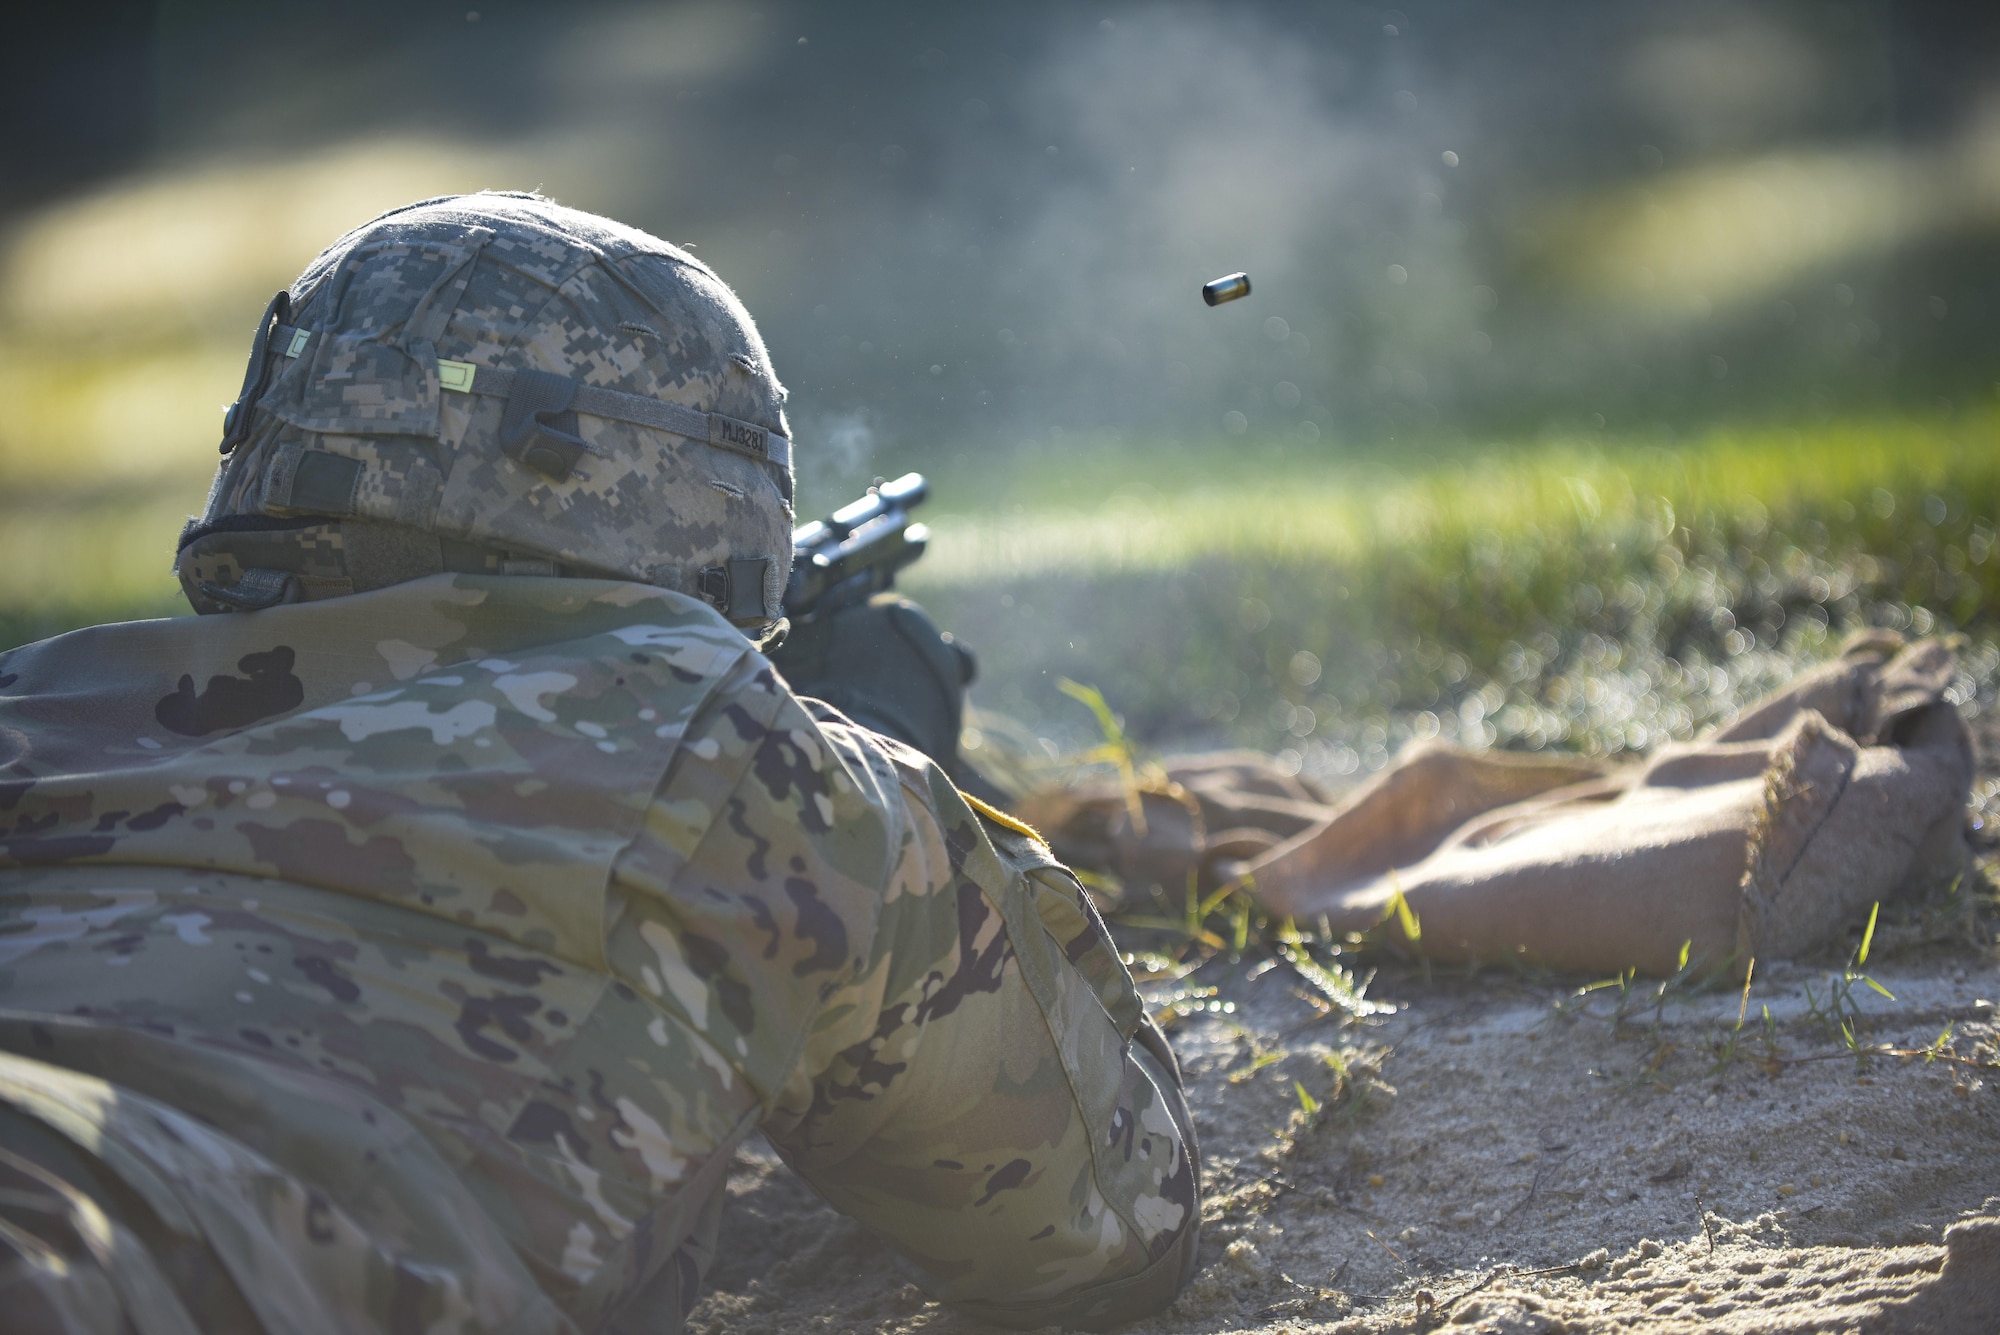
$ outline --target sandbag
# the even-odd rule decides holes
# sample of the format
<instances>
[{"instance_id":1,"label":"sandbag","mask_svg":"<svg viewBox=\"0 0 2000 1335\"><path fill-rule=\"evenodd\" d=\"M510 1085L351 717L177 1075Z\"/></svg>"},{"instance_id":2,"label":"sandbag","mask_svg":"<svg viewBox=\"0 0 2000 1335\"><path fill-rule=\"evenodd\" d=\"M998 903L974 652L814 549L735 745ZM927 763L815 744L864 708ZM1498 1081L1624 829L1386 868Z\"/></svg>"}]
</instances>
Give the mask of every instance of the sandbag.
<instances>
[{"instance_id":1,"label":"sandbag","mask_svg":"<svg viewBox=\"0 0 2000 1335\"><path fill-rule=\"evenodd\" d=\"M1271 760L1241 751L1173 761L1135 792L1104 781L1033 795L1021 805L1068 861L1107 874L1118 888L1111 910L1183 903L1185 891L1239 882L1267 913L1344 932L1376 927L1399 890L1419 918L1421 939L1401 946L1439 961L1516 959L1543 967L1587 971L1674 972L1685 943L1693 963L1747 969L1751 958L1791 958L1823 948L1875 904L1956 877L1965 866L1964 813L1974 764L1967 730L1946 693L1957 665L1945 643L1873 633L1698 741L1662 747L1643 762L1616 766L1563 754L1472 753L1439 743L1410 748L1382 773L1340 798L1280 772Z\"/></svg>"}]
</instances>

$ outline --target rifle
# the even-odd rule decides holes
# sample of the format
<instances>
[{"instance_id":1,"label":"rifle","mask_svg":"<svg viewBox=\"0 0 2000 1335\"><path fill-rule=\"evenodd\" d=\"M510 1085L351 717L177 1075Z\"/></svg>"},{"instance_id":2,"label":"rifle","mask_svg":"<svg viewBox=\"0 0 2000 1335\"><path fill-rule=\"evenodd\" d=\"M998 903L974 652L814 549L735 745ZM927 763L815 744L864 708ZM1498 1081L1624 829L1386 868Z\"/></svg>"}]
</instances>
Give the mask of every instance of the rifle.
<instances>
[{"instance_id":1,"label":"rifle","mask_svg":"<svg viewBox=\"0 0 2000 1335\"><path fill-rule=\"evenodd\" d=\"M825 518L803 525L794 531L794 558L784 598L785 612L794 620L803 621L867 599L892 586L895 574L921 558L929 538L927 526L913 521L910 512L927 498L928 483L920 473L910 472L892 481L871 486L867 494Z\"/></svg>"},{"instance_id":2,"label":"rifle","mask_svg":"<svg viewBox=\"0 0 2000 1335\"><path fill-rule=\"evenodd\" d=\"M927 498L928 484L923 475L913 472L870 488L867 494L822 520L801 526L794 532L794 560L783 603L794 633L765 652L798 692L824 701L863 725L908 743L936 759L960 788L991 803L1005 801L1001 792L963 760L959 750L964 688L974 679L977 665L971 650L937 627L922 610L907 602L857 611L851 618L836 619L832 613L863 604L892 587L896 574L923 556L929 536L926 526L911 519L911 510Z\"/></svg>"}]
</instances>

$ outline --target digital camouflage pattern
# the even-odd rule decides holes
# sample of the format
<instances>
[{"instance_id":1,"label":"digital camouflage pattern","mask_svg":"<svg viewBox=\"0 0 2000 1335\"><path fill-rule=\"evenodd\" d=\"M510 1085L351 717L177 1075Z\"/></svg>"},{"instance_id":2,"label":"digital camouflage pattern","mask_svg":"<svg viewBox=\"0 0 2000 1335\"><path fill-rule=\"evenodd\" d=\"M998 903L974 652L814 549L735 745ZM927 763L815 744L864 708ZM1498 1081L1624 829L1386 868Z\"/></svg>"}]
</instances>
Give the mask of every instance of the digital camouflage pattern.
<instances>
[{"instance_id":1,"label":"digital camouflage pattern","mask_svg":"<svg viewBox=\"0 0 2000 1335\"><path fill-rule=\"evenodd\" d=\"M802 704L736 630L699 600L626 582L444 574L350 597L241 615L95 627L0 655L0 1308L58 1329L513 1332L672 1328L694 1298L733 1145L755 1126L834 1204L883 1233L924 1271L935 1294L1010 1325L1126 1320L1167 1302L1192 1270L1199 1212L1193 1141L1167 1052L1080 888L1037 841L980 819L921 755Z\"/></svg>"},{"instance_id":2,"label":"digital camouflage pattern","mask_svg":"<svg viewBox=\"0 0 2000 1335\"><path fill-rule=\"evenodd\" d=\"M215 591L235 589L251 569L302 576L290 600L350 594L441 571L480 571L511 560L514 574L596 573L694 593L703 571L735 561L764 561L753 621L776 621L791 553L792 468L671 432L578 411L555 415L554 425L587 448L569 475L556 479L507 455L500 439L506 399L452 389L441 363L551 375L727 418L785 437L784 393L752 319L726 285L690 254L642 231L530 195L485 193L436 199L390 212L341 238L309 265L275 307L287 333L253 346L246 421L177 560L177 572L196 611L233 610ZM242 527L243 518L299 523Z\"/></svg>"}]
</instances>

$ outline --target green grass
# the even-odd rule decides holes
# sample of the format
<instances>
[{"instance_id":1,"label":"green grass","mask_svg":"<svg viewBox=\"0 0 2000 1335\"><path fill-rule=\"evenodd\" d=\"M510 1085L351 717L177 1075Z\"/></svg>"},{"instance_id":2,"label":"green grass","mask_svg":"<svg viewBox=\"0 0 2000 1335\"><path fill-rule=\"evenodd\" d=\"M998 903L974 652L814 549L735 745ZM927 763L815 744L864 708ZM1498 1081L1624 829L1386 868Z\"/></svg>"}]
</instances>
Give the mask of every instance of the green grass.
<instances>
[{"instance_id":1,"label":"green grass","mask_svg":"<svg viewBox=\"0 0 2000 1335\"><path fill-rule=\"evenodd\" d=\"M1062 677L1098 686L1136 739L1156 745L1233 742L1293 752L1306 768L1334 777L1376 767L1412 737L1615 753L1691 736L1863 627L1969 632L1966 692L2000 667L1990 609L2000 588L2000 456L1992 414L1949 420L1848 421L1814 429L1725 430L1679 444L1601 441L1351 455L1335 449L1152 450L1105 441L1059 455L1021 456L988 479L960 461L934 469L933 551L906 579L909 589L978 650L986 672L975 698L1031 722L1060 746L1080 744L1094 726L1056 691Z\"/></svg>"}]
</instances>

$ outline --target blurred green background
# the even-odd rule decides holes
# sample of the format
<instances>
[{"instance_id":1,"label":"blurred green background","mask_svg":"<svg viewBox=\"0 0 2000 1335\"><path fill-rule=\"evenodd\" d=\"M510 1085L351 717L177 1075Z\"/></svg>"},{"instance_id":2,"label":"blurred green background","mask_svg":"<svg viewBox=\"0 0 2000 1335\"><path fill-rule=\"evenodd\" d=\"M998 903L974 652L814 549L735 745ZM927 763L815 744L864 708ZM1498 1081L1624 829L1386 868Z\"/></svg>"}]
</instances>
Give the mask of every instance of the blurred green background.
<instances>
[{"instance_id":1,"label":"blurred green background","mask_svg":"<svg viewBox=\"0 0 2000 1335\"><path fill-rule=\"evenodd\" d=\"M1863 625L1965 631L1971 707L2000 669L1992 607L2000 366L2000 9L1822 0L1151 4L258 4L188 1L37 10L1 55L0 227L0 644L107 618L175 614L171 537L200 503L257 312L325 243L385 207L456 189L532 187L691 245L744 295L790 388L807 515L912 466L934 476L933 551L906 583L981 652L976 702L1026 723L1011 743L1064 749L1091 726L1054 680L1095 682L1148 743L1252 743L1326 778L1365 773L1412 738L1630 751L1689 734ZM1250 299L1209 310L1199 283L1237 268L1254 275Z\"/></svg>"}]
</instances>

